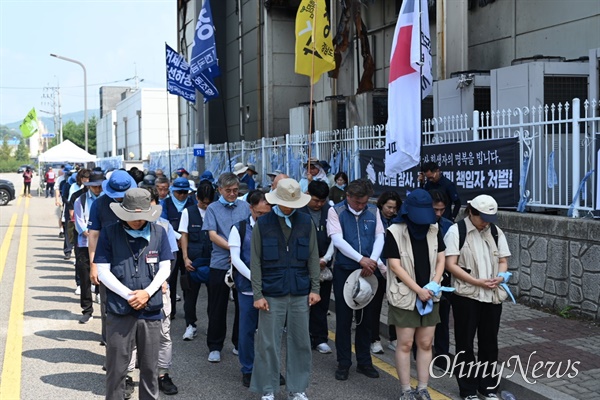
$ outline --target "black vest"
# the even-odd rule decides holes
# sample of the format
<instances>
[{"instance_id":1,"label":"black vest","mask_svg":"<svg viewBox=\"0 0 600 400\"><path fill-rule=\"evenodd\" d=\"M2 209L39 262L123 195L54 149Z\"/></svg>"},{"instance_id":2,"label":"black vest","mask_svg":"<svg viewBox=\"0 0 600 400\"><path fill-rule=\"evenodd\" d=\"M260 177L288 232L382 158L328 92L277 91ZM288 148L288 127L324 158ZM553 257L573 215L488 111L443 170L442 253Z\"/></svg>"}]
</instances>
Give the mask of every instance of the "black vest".
<instances>
[{"instance_id":1,"label":"black vest","mask_svg":"<svg viewBox=\"0 0 600 400\"><path fill-rule=\"evenodd\" d=\"M281 297L289 294L294 295L309 295L311 286L308 266L310 237L312 226L312 220L306 213L295 212L291 219L293 229L287 242L279 223L279 218L272 210L270 213L259 218L257 222L260 230L262 241L262 290L264 296L275 297Z\"/></svg>"},{"instance_id":2,"label":"black vest","mask_svg":"<svg viewBox=\"0 0 600 400\"><path fill-rule=\"evenodd\" d=\"M179 231L179 225L181 217L181 212L178 211L176 206L175 206L171 197L167 197L164 201L164 206L167 210L167 218L171 224L174 230ZM195 204L189 195L186 200L185 209L190 206Z\"/></svg>"},{"instance_id":3,"label":"black vest","mask_svg":"<svg viewBox=\"0 0 600 400\"><path fill-rule=\"evenodd\" d=\"M205 258L210 260L212 248L212 243L209 237L209 231L202 231L203 219L196 204L191 206L187 207L189 220L188 221L188 258L193 261L199 258ZM211 264L208 261L206 265Z\"/></svg>"},{"instance_id":4,"label":"black vest","mask_svg":"<svg viewBox=\"0 0 600 400\"><path fill-rule=\"evenodd\" d=\"M151 233L150 237L150 241L139 256L138 263L137 272L131 251L127 244L130 238L125 231L122 224L118 223L102 228L107 230L107 237L110 238L112 244L112 252L111 271L116 278L128 288L132 290L138 290L145 289L152 281L158 270L158 263L154 264L146 264L146 258L147 252L152 250L156 251L160 250L162 238L165 233L164 229L154 224L150 224ZM108 289L107 290L107 300L106 307L107 311L114 314L125 315L136 312L128 303L125 299ZM162 309L162 291L158 290L149 300L144 311L152 312Z\"/></svg>"}]
</instances>

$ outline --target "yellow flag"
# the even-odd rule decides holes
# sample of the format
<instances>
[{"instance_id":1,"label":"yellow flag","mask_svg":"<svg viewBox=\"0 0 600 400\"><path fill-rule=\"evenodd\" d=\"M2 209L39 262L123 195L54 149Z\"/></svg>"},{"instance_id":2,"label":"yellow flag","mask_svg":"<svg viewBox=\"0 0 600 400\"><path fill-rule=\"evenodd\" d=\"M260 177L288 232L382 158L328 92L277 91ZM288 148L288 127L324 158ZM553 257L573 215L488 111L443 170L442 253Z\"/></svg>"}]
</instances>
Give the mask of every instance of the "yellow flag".
<instances>
[{"instance_id":1,"label":"yellow flag","mask_svg":"<svg viewBox=\"0 0 600 400\"><path fill-rule=\"evenodd\" d=\"M311 77L311 84L318 82L322 73L335 69L334 52L331 34L331 27L329 23L328 15L324 0L302 0L297 13L296 22L296 46L295 73L302 74Z\"/></svg>"}]
</instances>

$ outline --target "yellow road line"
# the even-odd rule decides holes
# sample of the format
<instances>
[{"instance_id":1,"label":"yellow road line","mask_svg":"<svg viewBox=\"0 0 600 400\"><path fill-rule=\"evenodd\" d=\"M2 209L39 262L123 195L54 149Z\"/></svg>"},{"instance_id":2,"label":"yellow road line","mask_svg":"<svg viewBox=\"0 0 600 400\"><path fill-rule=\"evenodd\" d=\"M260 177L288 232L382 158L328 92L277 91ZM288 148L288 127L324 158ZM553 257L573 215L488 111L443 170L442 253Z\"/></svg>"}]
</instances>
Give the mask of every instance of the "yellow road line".
<instances>
[{"instance_id":1,"label":"yellow road line","mask_svg":"<svg viewBox=\"0 0 600 400\"><path fill-rule=\"evenodd\" d=\"M11 240L13 235L16 223L17 218L17 214L14 214L11 219L7 230L2 242L0 249L0 282L1 282L6 263L7 258Z\"/></svg>"},{"instance_id":2,"label":"yellow road line","mask_svg":"<svg viewBox=\"0 0 600 400\"><path fill-rule=\"evenodd\" d=\"M374 356L371 356L372 361L374 366L378 368L384 372L398 379L398 376L395 365L392 365ZM439 392L429 387L428 390L432 400L450 400L452 399ZM418 381L411 376L411 386L415 388L418 384ZM329 330L329 339L335 342L335 333ZM352 352L355 353L355 348L352 344Z\"/></svg>"},{"instance_id":3,"label":"yellow road line","mask_svg":"<svg viewBox=\"0 0 600 400\"><path fill-rule=\"evenodd\" d=\"M18 194L17 201L16 205L19 206L21 203L23 199L23 197L19 195Z\"/></svg>"},{"instance_id":4,"label":"yellow road line","mask_svg":"<svg viewBox=\"0 0 600 400\"><path fill-rule=\"evenodd\" d=\"M0 381L0 399L20 399L21 381L22 349L23 339L23 319L26 278L27 245L28 233L28 214L24 214L23 218L18 252L10 313L2 373Z\"/></svg>"}]
</instances>

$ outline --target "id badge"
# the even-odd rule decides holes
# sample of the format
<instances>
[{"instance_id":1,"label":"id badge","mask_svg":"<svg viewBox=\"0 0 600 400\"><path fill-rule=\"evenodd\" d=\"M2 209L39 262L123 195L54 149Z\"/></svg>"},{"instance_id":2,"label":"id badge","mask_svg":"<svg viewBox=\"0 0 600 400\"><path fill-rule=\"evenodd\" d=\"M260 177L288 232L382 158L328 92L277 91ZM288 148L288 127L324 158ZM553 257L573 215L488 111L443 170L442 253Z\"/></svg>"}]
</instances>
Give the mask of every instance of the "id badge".
<instances>
[{"instance_id":1,"label":"id badge","mask_svg":"<svg viewBox=\"0 0 600 400\"><path fill-rule=\"evenodd\" d=\"M148 253L146 255L146 264L154 264L158 263L158 251L148 251Z\"/></svg>"}]
</instances>

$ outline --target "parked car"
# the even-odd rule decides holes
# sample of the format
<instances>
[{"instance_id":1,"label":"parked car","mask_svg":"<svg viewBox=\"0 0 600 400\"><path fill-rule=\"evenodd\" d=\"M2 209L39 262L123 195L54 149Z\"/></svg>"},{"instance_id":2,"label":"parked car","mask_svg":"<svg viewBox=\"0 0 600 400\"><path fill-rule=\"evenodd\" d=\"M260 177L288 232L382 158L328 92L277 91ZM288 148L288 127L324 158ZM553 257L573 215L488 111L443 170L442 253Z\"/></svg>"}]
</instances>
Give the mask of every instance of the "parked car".
<instances>
[{"instance_id":1,"label":"parked car","mask_svg":"<svg viewBox=\"0 0 600 400\"><path fill-rule=\"evenodd\" d=\"M13 183L7 180L0 179L0 205L3 206L7 204L11 201L15 199L15 189Z\"/></svg>"},{"instance_id":2,"label":"parked car","mask_svg":"<svg viewBox=\"0 0 600 400\"><path fill-rule=\"evenodd\" d=\"M17 173L21 174L25 172L26 168L30 167L29 168L35 173L36 169L34 166L30 165L21 165L18 169Z\"/></svg>"}]
</instances>

